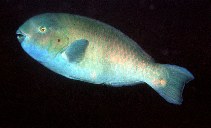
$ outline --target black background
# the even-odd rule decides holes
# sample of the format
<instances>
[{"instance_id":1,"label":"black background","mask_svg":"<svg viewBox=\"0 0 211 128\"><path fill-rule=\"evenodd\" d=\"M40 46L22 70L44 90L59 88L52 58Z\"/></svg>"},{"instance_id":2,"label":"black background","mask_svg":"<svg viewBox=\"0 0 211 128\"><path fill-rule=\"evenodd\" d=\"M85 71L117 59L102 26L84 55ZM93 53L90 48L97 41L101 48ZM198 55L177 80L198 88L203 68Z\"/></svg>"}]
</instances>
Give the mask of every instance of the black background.
<instances>
[{"instance_id":1,"label":"black background","mask_svg":"<svg viewBox=\"0 0 211 128\"><path fill-rule=\"evenodd\" d=\"M118 128L206 128L211 128L211 110L210 67L209 63L210 59L211 40L211 3L207 0L122 0L39 0L1 0L0 11L0 76L0 128L14 128L18 127L23 128L49 128L53 127L66 128L78 127L89 128L113 127ZM16 38L15 32L20 25L29 18L33 16L45 12L66 12L85 16L100 20L115 27L123 32L140 44L143 49L159 62L179 65L185 67L194 74L195 79L186 85L183 93L184 101L181 106L172 105L163 100L155 91L145 84L140 84L136 86L116 88L105 86L99 86L65 78L50 71L28 56L22 49Z\"/></svg>"}]
</instances>

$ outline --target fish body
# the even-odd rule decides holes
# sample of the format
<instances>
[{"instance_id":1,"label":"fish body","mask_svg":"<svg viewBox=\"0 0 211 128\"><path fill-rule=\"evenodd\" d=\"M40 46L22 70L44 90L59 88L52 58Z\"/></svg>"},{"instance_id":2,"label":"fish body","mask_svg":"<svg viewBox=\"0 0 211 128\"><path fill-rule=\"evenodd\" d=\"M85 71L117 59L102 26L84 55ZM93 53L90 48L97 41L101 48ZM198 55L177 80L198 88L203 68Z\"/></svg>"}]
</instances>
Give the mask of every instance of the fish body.
<instances>
[{"instance_id":1,"label":"fish body","mask_svg":"<svg viewBox=\"0 0 211 128\"><path fill-rule=\"evenodd\" d=\"M46 13L35 16L26 21L17 31L17 37L23 49L33 58L51 70L68 78L84 81L95 84L104 84L114 86L128 86L140 83L146 83L154 89L166 100L171 103L178 104L182 104L182 93L184 86L184 84L195 78L193 76L187 69L174 65L156 63L137 43L118 30L111 26L96 20L81 16L62 13Z\"/></svg>"}]
</instances>

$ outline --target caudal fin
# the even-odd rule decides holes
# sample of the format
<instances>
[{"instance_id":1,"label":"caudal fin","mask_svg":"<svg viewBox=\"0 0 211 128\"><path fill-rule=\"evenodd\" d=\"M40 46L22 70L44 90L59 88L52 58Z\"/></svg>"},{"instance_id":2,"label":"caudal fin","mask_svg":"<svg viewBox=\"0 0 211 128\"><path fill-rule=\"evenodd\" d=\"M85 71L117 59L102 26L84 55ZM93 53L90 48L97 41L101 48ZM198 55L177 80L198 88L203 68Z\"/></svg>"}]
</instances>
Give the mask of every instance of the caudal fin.
<instances>
[{"instance_id":1,"label":"caudal fin","mask_svg":"<svg viewBox=\"0 0 211 128\"><path fill-rule=\"evenodd\" d=\"M159 65L162 70L160 73L159 77L154 80L155 81L150 82L151 87L154 89L167 101L174 104L181 104L183 100L182 95L185 84L194 79L194 77L187 69L174 65L165 64L161 64Z\"/></svg>"}]
</instances>

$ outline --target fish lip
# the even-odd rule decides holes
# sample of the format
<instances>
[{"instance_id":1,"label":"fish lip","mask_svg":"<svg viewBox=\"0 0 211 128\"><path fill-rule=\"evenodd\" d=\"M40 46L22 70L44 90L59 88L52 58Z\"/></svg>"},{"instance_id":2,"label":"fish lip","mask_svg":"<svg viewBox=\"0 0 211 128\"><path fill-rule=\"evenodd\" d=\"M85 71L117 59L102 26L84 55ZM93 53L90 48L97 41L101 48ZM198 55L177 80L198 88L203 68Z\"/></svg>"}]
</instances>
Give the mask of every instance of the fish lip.
<instances>
[{"instance_id":1,"label":"fish lip","mask_svg":"<svg viewBox=\"0 0 211 128\"><path fill-rule=\"evenodd\" d=\"M18 39L21 44L27 36L24 32L19 29L16 31L17 39Z\"/></svg>"}]
</instances>

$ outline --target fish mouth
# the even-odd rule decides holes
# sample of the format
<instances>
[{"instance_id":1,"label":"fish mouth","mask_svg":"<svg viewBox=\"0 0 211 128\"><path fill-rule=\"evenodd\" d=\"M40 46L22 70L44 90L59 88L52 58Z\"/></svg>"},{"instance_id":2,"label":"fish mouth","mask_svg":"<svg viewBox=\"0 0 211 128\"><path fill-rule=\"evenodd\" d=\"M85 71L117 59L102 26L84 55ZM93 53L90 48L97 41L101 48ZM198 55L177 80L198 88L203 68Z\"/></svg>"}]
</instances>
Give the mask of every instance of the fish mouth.
<instances>
[{"instance_id":1,"label":"fish mouth","mask_svg":"<svg viewBox=\"0 0 211 128\"><path fill-rule=\"evenodd\" d=\"M20 43L22 43L26 37L26 34L19 29L16 31L17 40L18 39Z\"/></svg>"}]
</instances>

